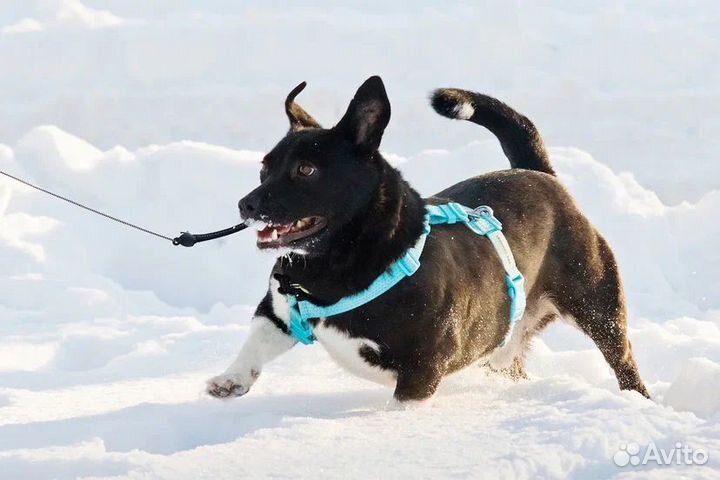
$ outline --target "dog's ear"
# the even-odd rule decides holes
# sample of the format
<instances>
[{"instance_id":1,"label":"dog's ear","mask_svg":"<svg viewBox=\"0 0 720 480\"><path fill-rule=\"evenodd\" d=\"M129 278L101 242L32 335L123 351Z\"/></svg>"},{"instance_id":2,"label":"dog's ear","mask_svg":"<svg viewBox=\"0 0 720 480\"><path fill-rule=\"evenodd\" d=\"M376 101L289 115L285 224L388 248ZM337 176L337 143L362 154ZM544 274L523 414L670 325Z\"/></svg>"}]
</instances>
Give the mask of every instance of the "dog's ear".
<instances>
[{"instance_id":1,"label":"dog's ear","mask_svg":"<svg viewBox=\"0 0 720 480\"><path fill-rule=\"evenodd\" d=\"M306 82L302 82L291 91L288 95L285 102L285 109L290 122L290 131L295 132L310 128L321 128L320 124L310 115L294 101L296 97L306 86Z\"/></svg>"},{"instance_id":2,"label":"dog's ear","mask_svg":"<svg viewBox=\"0 0 720 480\"><path fill-rule=\"evenodd\" d=\"M383 82L379 76L373 76L368 79L360 86L343 117L335 128L362 151L368 153L372 152L379 148L383 133L390 120L390 105Z\"/></svg>"}]
</instances>

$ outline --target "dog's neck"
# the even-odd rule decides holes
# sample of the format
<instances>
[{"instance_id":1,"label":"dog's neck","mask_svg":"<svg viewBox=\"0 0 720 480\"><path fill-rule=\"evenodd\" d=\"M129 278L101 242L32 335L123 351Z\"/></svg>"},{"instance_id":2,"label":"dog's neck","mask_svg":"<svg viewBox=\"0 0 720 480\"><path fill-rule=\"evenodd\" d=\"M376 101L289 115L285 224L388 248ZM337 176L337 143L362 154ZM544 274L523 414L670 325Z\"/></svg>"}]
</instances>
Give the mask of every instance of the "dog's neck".
<instances>
[{"instance_id":1,"label":"dog's neck","mask_svg":"<svg viewBox=\"0 0 720 480\"><path fill-rule=\"evenodd\" d=\"M297 283L310 292L311 299L318 304L330 304L365 289L395 261L414 245L423 232L425 211L424 202L418 193L410 187L398 171L391 166L377 153L376 159L381 170L380 181L367 206L330 239L325 254L319 257L291 255L290 259L279 259L274 272L287 276L292 283Z\"/></svg>"}]
</instances>

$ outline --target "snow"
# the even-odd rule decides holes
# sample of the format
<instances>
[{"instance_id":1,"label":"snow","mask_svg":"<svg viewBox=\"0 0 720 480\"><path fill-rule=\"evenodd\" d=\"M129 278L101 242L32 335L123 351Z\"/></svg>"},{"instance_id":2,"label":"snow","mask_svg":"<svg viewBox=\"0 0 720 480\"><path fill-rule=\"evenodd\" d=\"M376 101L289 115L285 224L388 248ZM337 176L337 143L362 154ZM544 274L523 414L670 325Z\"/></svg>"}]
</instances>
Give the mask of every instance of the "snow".
<instances>
[{"instance_id":1,"label":"snow","mask_svg":"<svg viewBox=\"0 0 720 480\"><path fill-rule=\"evenodd\" d=\"M107 10L101 10L89 8L84 5L78 0L37 0L35 11L44 19L42 21L32 18L24 18L0 29L0 34L8 35L43 31L49 28L78 28L95 29L120 26L128 22Z\"/></svg>"},{"instance_id":2,"label":"snow","mask_svg":"<svg viewBox=\"0 0 720 480\"><path fill-rule=\"evenodd\" d=\"M103 155L102 151L85 141L66 132L55 126L40 126L31 130L18 141L16 148L18 154L29 159L35 159L39 162L46 162L51 165L56 164L61 164L72 170L89 170L93 168L96 162L100 160Z\"/></svg>"},{"instance_id":3,"label":"snow","mask_svg":"<svg viewBox=\"0 0 720 480\"><path fill-rule=\"evenodd\" d=\"M564 0L551 5L487 4L481 11L427 1L412 12L371 2L361 9L350 3L332 12L313 3L281 8L258 2L144 2L137 0L6 2L0 12L0 92L0 168L172 237L183 229L201 232L227 227L237 220L236 201L257 183L260 158L287 129L281 104L288 90L303 79L310 84L299 101L327 126L340 116L358 84L371 73L384 75L394 112L383 147L387 156L423 194L430 194L465 177L508 166L496 141L476 127L438 118L427 105L427 92L438 86L477 88L516 105L542 128L561 179L618 254L630 307L630 336L639 367L654 400L621 391L593 343L565 323L554 325L535 342L527 360L530 380L515 383L472 367L446 380L431 404L399 412L388 405L392 390L357 378L338 367L319 346L297 347L267 367L247 397L223 403L203 395L205 379L224 371L247 334L254 306L264 293L272 258L255 251L252 236L243 234L184 250L100 219L0 176L0 467L3 478L331 478L404 477L433 478L717 478L720 474L720 254L720 179L715 168L718 88L718 10L716 2L644 4L606 3L602 9ZM709 453L707 465L615 466L613 457L628 442L670 448L678 442Z\"/></svg>"},{"instance_id":4,"label":"snow","mask_svg":"<svg viewBox=\"0 0 720 480\"><path fill-rule=\"evenodd\" d=\"M720 389L710 387L720 384L720 364L712 362L706 358L691 358L684 366L666 394L665 403L679 410L691 411L702 417L711 417L720 410ZM702 396L697 394L703 392Z\"/></svg>"}]
</instances>

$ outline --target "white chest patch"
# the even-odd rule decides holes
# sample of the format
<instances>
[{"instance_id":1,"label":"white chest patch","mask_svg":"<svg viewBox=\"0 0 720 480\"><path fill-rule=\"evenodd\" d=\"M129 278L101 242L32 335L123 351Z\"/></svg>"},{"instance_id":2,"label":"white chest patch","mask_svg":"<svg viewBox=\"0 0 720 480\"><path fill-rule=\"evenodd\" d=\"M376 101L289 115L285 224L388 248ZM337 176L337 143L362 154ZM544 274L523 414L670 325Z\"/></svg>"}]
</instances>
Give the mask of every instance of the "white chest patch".
<instances>
[{"instance_id":1,"label":"white chest patch","mask_svg":"<svg viewBox=\"0 0 720 480\"><path fill-rule=\"evenodd\" d=\"M286 324L289 324L290 315L289 310L289 305L286 296L278 292L280 285L278 281L271 277L269 284L269 289L271 294L272 308L275 315Z\"/></svg>"},{"instance_id":2,"label":"white chest patch","mask_svg":"<svg viewBox=\"0 0 720 480\"><path fill-rule=\"evenodd\" d=\"M327 327L322 320L314 329L313 333L329 354L340 366L356 376L384 385L395 386L397 378L396 372L380 368L367 363L360 353L360 349L367 346L377 352L379 348L376 343L368 339L352 338L332 327ZM289 308L286 297L278 292L279 282L274 279L270 279L270 289L272 297L272 305L275 315L287 324L289 320Z\"/></svg>"},{"instance_id":3,"label":"white chest patch","mask_svg":"<svg viewBox=\"0 0 720 480\"><path fill-rule=\"evenodd\" d=\"M366 346L378 352L379 348L376 343L368 339L352 338L332 327L325 326L323 321L314 328L314 333L317 339L325 348L328 353L339 365L355 375L374 382L394 387L397 379L396 372L380 368L367 363L360 353L360 349Z\"/></svg>"}]
</instances>

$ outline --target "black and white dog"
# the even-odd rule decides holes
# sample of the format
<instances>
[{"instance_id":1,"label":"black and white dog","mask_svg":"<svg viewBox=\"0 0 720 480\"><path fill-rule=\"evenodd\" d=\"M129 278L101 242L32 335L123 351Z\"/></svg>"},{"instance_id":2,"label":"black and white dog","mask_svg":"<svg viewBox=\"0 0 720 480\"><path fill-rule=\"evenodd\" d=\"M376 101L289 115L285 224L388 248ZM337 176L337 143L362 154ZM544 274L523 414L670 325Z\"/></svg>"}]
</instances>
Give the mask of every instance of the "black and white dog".
<instances>
[{"instance_id":1,"label":"black and white dog","mask_svg":"<svg viewBox=\"0 0 720 480\"><path fill-rule=\"evenodd\" d=\"M377 150L390 117L390 104L381 78L372 76L360 87L342 119L332 129L324 129L293 100L306 84L302 83L285 100L291 129L263 160L259 186L238 203L242 217L258 226L257 246L262 249L276 249L279 257L271 276L268 293L257 308L249 335L235 360L224 373L208 381L207 392L218 399L245 395L261 373L263 366L296 344L289 331L288 285L295 285L317 305L327 305L365 289L416 242L422 233L426 203L456 202L469 207L489 205L502 223L504 233L526 282L527 309L506 344L501 344L509 326L509 301L504 271L490 242L461 224L434 226L428 238L418 271L375 300L347 313L311 321L316 338L337 362L359 376L394 386L394 396L400 403L431 398L443 377L477 361L516 377L524 376L522 360L529 339L559 316L573 323L593 340L616 375L620 388L635 390L648 398L648 393L640 377L627 335L627 315L622 285L612 251L557 180L539 133L528 119L495 98L458 89L439 89L432 95L432 107L443 116L471 121L487 128L497 136L512 168L465 180L427 199L421 198Z\"/></svg>"}]
</instances>

